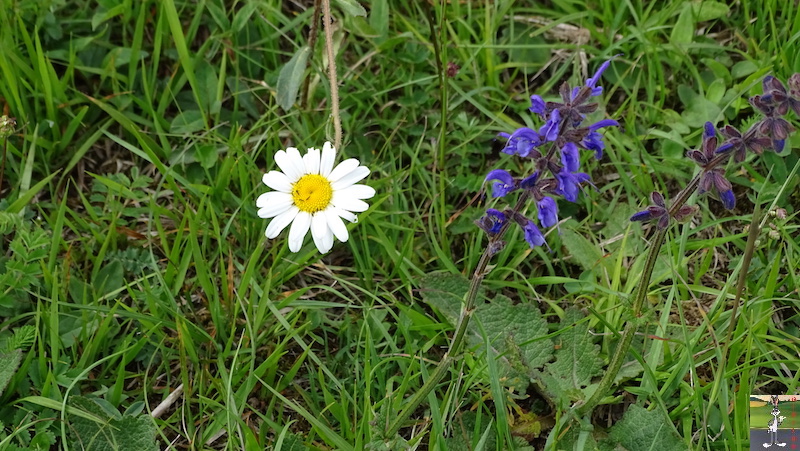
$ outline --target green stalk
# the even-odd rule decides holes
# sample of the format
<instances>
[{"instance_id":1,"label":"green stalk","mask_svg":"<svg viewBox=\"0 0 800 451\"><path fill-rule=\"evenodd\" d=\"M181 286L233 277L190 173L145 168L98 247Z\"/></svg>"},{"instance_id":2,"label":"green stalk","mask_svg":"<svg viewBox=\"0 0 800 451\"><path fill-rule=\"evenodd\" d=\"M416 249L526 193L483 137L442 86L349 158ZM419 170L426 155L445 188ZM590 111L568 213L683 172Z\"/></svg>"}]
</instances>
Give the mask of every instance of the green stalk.
<instances>
[{"instance_id":1,"label":"green stalk","mask_svg":"<svg viewBox=\"0 0 800 451\"><path fill-rule=\"evenodd\" d=\"M659 229L650 247L644 269L632 306L633 319L626 322L621 335L620 341L616 348L602 379L597 389L587 401L575 408L576 413L580 416L590 413L610 390L614 380L619 372L632 343L638 327L636 319L641 316L644 303L649 288L653 270L669 227L663 229ZM682 207L697 188L703 175L729 159L730 153L718 155L700 172L688 184L670 203L669 210L670 217L674 217L678 210Z\"/></svg>"},{"instance_id":2,"label":"green stalk","mask_svg":"<svg viewBox=\"0 0 800 451\"><path fill-rule=\"evenodd\" d=\"M467 328L474 311L478 292L484 278L487 273L486 269L491 258L494 254L497 246L510 227L512 221L506 221L498 233L490 239L475 269L471 280L470 287L467 293L448 352L443 357L432 374L424 384L409 400L406 405L394 419L387 430L387 437L392 437L399 431L403 424L441 380L449 370L451 364L460 354ZM523 208L531 196L528 191L522 191L513 210L518 212Z\"/></svg>"}]
</instances>

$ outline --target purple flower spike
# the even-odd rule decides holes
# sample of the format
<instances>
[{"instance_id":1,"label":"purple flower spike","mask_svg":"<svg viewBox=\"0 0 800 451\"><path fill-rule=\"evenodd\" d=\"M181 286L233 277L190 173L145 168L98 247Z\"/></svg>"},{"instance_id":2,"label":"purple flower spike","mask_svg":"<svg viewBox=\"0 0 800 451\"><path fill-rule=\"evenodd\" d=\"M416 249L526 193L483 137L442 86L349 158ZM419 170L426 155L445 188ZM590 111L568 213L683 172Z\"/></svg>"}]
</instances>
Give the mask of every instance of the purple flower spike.
<instances>
[{"instance_id":1,"label":"purple flower spike","mask_svg":"<svg viewBox=\"0 0 800 451\"><path fill-rule=\"evenodd\" d=\"M492 197L502 197L517 189L516 182L509 172L501 169L491 170L484 181L499 180L493 184Z\"/></svg>"},{"instance_id":2,"label":"purple flower spike","mask_svg":"<svg viewBox=\"0 0 800 451\"><path fill-rule=\"evenodd\" d=\"M542 227L547 228L554 226L558 223L557 206L555 200L550 197L544 197L539 201L537 203L538 215L539 221Z\"/></svg>"},{"instance_id":3,"label":"purple flower spike","mask_svg":"<svg viewBox=\"0 0 800 451\"><path fill-rule=\"evenodd\" d=\"M567 171L571 172L575 172L579 170L580 161L579 160L579 154L578 149L575 143L571 142L567 142L561 149L561 160L563 164Z\"/></svg>"},{"instance_id":4,"label":"purple flower spike","mask_svg":"<svg viewBox=\"0 0 800 451\"><path fill-rule=\"evenodd\" d=\"M560 114L558 110L552 110L550 117L547 121L541 128L538 133L543 136L546 141L550 142L555 141L558 137L559 131L559 127L561 118Z\"/></svg>"},{"instance_id":5,"label":"purple flower spike","mask_svg":"<svg viewBox=\"0 0 800 451\"><path fill-rule=\"evenodd\" d=\"M523 230L525 239L532 248L536 246L541 246L546 243L544 237L536 225L532 221L528 220L526 224L522 225Z\"/></svg>"},{"instance_id":6,"label":"purple flower spike","mask_svg":"<svg viewBox=\"0 0 800 451\"><path fill-rule=\"evenodd\" d=\"M529 109L532 113L536 113L545 118L546 110L546 102L538 95L533 95L529 98L531 99L531 106Z\"/></svg>"}]
</instances>

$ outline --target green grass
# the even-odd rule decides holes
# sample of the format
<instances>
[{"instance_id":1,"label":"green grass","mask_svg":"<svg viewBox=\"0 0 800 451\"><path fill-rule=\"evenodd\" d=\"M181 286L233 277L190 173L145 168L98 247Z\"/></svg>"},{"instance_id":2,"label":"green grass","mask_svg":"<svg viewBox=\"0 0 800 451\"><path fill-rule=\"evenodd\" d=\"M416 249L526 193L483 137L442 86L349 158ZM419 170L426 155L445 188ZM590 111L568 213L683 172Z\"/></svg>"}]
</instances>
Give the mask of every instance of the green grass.
<instances>
[{"instance_id":1,"label":"green grass","mask_svg":"<svg viewBox=\"0 0 800 451\"><path fill-rule=\"evenodd\" d=\"M572 327L588 326L597 357L606 365L626 320L652 234L627 220L654 189L674 195L696 171L683 153L699 143L703 122L750 124L752 113L746 98L761 92L760 81L767 73L783 80L800 71L800 8L791 0L739 1L728 12L714 13L721 3L647 0L568 2L363 2L368 17L353 16L346 7L354 1L333 2L344 143L338 158L357 158L373 171L367 181L377 192L346 241L321 257L308 236L300 253L289 253L284 232L276 241L264 239L265 221L256 216L255 197L267 190L260 175L275 168L273 153L288 146L319 147L334 136L323 35L310 53L305 96L286 112L278 105L280 69L307 43L313 2L0 0L0 107L18 126L5 145L6 170L0 187L0 358L22 349L19 368L0 371L0 449L93 449L76 439L103 429L126 445L119 449L150 449L125 438L132 430L156 434L158 449L363 449L378 440L386 449L401 449L401 438L417 449L508 449L528 443L535 449L592 448L634 403L646 410L687 449L744 449L747 445L750 394L800 393L800 145L797 135L790 142L791 152L762 155L728 168L738 207L729 213L715 200L700 195L691 201L701 207L691 223L673 227L657 262L646 310L624 375L603 405L581 424L562 421L571 406L555 404L540 385L519 392L508 387L505 360L513 360L513 346L558 346ZM539 343L514 343L500 360L492 357L491 326L475 329L472 346L395 437L382 437L384 428L420 388L446 350L454 327L447 315L427 298L429 273L471 275L487 241L473 224L493 200L480 195L485 173L503 167L521 175L527 169L518 160L498 152L493 138L520 126L538 126L527 109L534 92L552 100L562 82L582 83L602 62L620 53L604 76L601 112L623 126L606 132L606 157L583 156L597 189L587 189L575 204L559 201L560 217L571 218L547 235L551 249L530 250L515 230L507 236L508 246L494 257L484 284L487 300L504 294L516 304L534 305L547 321L548 333ZM767 213L749 270L732 340L725 342L754 204L788 211L784 220ZM157 419L147 416L179 386L182 392ZM436 47L441 61L460 65L455 77L439 76ZM583 320L562 324L576 305Z\"/></svg>"}]
</instances>

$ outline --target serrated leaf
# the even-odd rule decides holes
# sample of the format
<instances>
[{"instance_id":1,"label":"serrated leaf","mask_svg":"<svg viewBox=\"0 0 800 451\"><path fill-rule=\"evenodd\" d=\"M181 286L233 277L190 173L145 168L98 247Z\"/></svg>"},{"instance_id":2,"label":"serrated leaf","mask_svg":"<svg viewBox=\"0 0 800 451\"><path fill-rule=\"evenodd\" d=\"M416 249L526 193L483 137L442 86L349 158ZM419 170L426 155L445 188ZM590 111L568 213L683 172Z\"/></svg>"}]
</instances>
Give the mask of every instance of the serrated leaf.
<instances>
[{"instance_id":1,"label":"serrated leaf","mask_svg":"<svg viewBox=\"0 0 800 451\"><path fill-rule=\"evenodd\" d=\"M304 46L299 49L281 70L279 76L277 84L277 100L279 105L285 111L289 111L294 104L296 100L306 67L307 62L310 52L309 46Z\"/></svg>"},{"instance_id":2,"label":"serrated leaf","mask_svg":"<svg viewBox=\"0 0 800 451\"><path fill-rule=\"evenodd\" d=\"M22 352L19 350L14 350L8 353L0 353L0 396L3 392L19 366L22 356Z\"/></svg>"},{"instance_id":3,"label":"serrated leaf","mask_svg":"<svg viewBox=\"0 0 800 451\"><path fill-rule=\"evenodd\" d=\"M464 296L469 288L469 283L467 279L461 275L447 274L432 274L425 277L421 280L421 294L424 301L439 310L451 325L455 324L459 316L462 307Z\"/></svg>"},{"instance_id":4,"label":"serrated leaf","mask_svg":"<svg viewBox=\"0 0 800 451\"><path fill-rule=\"evenodd\" d=\"M687 445L682 442L672 423L658 409L650 411L634 404L629 407L621 420L609 430L609 437L629 451L680 451L685 450Z\"/></svg>"},{"instance_id":5,"label":"serrated leaf","mask_svg":"<svg viewBox=\"0 0 800 451\"><path fill-rule=\"evenodd\" d=\"M579 264L584 269L588 271L593 271L598 269L599 264L610 273L613 260L603 258L603 254L598 245L590 241L581 234L571 229L565 228L562 231L562 242L575 262Z\"/></svg>"},{"instance_id":6,"label":"serrated leaf","mask_svg":"<svg viewBox=\"0 0 800 451\"><path fill-rule=\"evenodd\" d=\"M352 16L362 16L366 17L367 13L364 7L355 0L336 0L336 2L343 11Z\"/></svg>"},{"instance_id":7,"label":"serrated leaf","mask_svg":"<svg viewBox=\"0 0 800 451\"><path fill-rule=\"evenodd\" d=\"M552 342L549 338L544 338L548 333L547 322L542 318L537 306L523 303L514 305L508 297L498 295L488 302L479 302L467 331L466 335L468 346L473 347L484 344L484 334L490 342L493 357L497 359L499 371L507 386L512 386L518 391L524 391L529 383L532 370L544 366L550 359L553 351ZM464 296L469 288L469 281L462 275L440 274L426 276L422 281L422 295L425 302L434 307L443 315L452 326L456 324L462 308ZM477 299L485 299L482 291Z\"/></svg>"},{"instance_id":8,"label":"serrated leaf","mask_svg":"<svg viewBox=\"0 0 800 451\"><path fill-rule=\"evenodd\" d=\"M71 397L70 404L75 408L97 416L104 419L104 422L100 423L77 416L69 417L70 427L70 434L75 444L80 444L85 451L154 451L158 450L156 442L156 426L148 415L130 416L123 416L116 418L110 418L106 408L102 407L96 400L83 397Z\"/></svg>"},{"instance_id":9,"label":"serrated leaf","mask_svg":"<svg viewBox=\"0 0 800 451\"><path fill-rule=\"evenodd\" d=\"M550 361L553 351L553 344L549 338L545 338L548 333L548 326L537 307L531 304L522 303L514 305L509 298L499 295L489 302L479 306L475 312L474 317L483 327L499 365L500 373L505 385L514 387L516 391L524 391L529 384L532 370L543 366ZM482 335L477 325L471 323L468 330L471 344L483 343Z\"/></svg>"},{"instance_id":10,"label":"serrated leaf","mask_svg":"<svg viewBox=\"0 0 800 451\"><path fill-rule=\"evenodd\" d=\"M603 363L599 356L599 346L593 342L592 335L588 333L588 321L578 322L585 317L577 308L570 308L565 311L560 327L566 331L557 336L554 340L557 349L554 354L555 360L547 365L544 372L540 376L544 390L557 405L568 405L575 401L586 399L595 387L590 387L591 379L602 373Z\"/></svg>"}]
</instances>

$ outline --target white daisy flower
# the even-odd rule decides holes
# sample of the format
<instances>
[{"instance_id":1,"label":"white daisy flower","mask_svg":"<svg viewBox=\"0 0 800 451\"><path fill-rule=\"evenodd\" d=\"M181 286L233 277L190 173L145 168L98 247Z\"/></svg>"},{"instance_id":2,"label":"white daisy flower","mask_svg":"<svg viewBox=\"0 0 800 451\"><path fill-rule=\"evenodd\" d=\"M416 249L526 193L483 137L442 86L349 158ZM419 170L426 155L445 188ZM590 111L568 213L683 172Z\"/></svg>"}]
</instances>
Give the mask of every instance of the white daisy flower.
<instances>
[{"instance_id":1,"label":"white daisy flower","mask_svg":"<svg viewBox=\"0 0 800 451\"><path fill-rule=\"evenodd\" d=\"M370 170L355 159L348 159L333 167L336 151L330 142L325 142L322 151L311 147L303 157L297 149L292 147L276 152L274 159L281 171L271 171L263 176L263 183L276 191L262 194L257 198L258 216L262 218L274 218L267 226L265 236L272 240L291 223L289 234L289 249L295 253L301 249L304 238L310 228L314 243L321 253L326 253L332 248L334 236L343 242L348 241L348 232L342 218L355 223L358 217L352 212L364 212L369 206L364 200L375 196L375 190L367 185L354 184L370 174Z\"/></svg>"}]
</instances>

